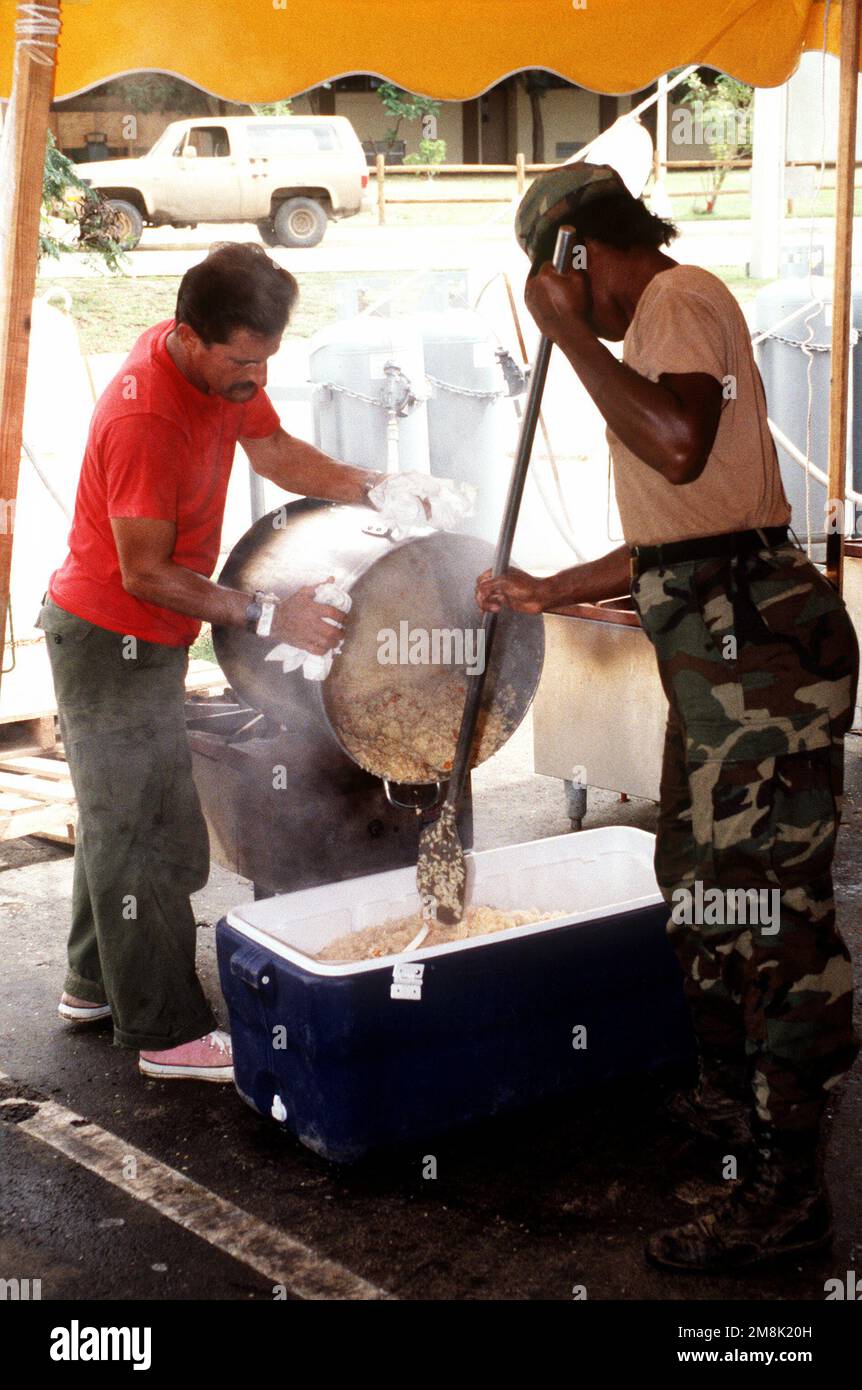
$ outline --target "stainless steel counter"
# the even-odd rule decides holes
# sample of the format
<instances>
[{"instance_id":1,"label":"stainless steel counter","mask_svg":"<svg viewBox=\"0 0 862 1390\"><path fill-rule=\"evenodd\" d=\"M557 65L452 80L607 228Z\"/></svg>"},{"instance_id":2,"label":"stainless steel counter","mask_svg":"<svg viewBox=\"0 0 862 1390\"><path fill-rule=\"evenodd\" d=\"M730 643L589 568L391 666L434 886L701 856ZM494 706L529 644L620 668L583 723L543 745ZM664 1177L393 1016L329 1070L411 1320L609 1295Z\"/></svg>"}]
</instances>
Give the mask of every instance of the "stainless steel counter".
<instances>
[{"instance_id":1,"label":"stainless steel counter","mask_svg":"<svg viewBox=\"0 0 862 1390\"><path fill-rule=\"evenodd\" d=\"M562 612L545 614L546 653L542 677L533 707L535 772L575 785L593 786L658 801L667 703L658 677L653 650L628 599L597 605L577 605Z\"/></svg>"}]
</instances>

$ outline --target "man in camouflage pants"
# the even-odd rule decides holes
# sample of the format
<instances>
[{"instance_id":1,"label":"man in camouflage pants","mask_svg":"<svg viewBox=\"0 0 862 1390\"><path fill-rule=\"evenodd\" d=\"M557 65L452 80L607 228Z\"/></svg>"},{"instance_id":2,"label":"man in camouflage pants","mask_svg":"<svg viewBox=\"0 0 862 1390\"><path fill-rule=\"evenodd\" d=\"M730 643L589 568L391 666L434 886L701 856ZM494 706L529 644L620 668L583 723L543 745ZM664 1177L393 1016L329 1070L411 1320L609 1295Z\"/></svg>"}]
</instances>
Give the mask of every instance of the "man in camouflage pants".
<instances>
[{"instance_id":1,"label":"man in camouflage pants","mask_svg":"<svg viewBox=\"0 0 862 1390\"><path fill-rule=\"evenodd\" d=\"M857 1051L852 1022L852 973L849 955L836 926L831 869L843 790L844 735L852 723L858 668L855 636L841 600L799 549L789 544L725 560L680 563L643 572L632 584L632 597L658 657L659 672L670 705L663 763L655 866L658 882L670 905L683 888L755 889L778 893L778 921L738 927L725 920L693 926L672 917L668 929L684 972L684 986L701 1052L701 1079L694 1097L678 1096L670 1112L731 1149L749 1139L742 1104L749 1086L753 1092L755 1133L785 1151L787 1169L809 1183L827 1095L851 1066ZM669 1232L650 1251L665 1263L685 1265L693 1252L707 1266L711 1247L722 1249L722 1223L713 1213L686 1226L682 1239ZM796 1224L793 1245L829 1232L826 1196L816 1188L805 1225ZM775 1175L774 1162L747 1196L759 1198ZM735 658L720 655L727 637L735 637ZM756 1228L742 1253L758 1253ZM769 717L748 723L746 716L762 710Z\"/></svg>"},{"instance_id":2,"label":"man in camouflage pants","mask_svg":"<svg viewBox=\"0 0 862 1390\"><path fill-rule=\"evenodd\" d=\"M706 1270L738 1269L776 1256L823 1248L831 1240L831 1215L817 1157L827 1097L855 1060L850 956L836 928L831 869L842 799L844 737L852 722L860 661L855 633L841 599L786 533L789 511L767 425L765 403L744 320L727 289L705 270L678 265L659 249L675 232L628 194L608 166L573 166L537 178L521 205L515 230L534 263L525 297L540 327L560 346L606 418L625 546L598 560L540 580L517 570L481 576L476 594L482 607L541 611L618 596L628 587L656 658L669 704L654 868L672 914L667 929L680 961L700 1053L700 1077L694 1091L672 1098L670 1118L746 1160L744 1178L682 1225L651 1236L646 1255L664 1267ZM548 263L559 224L575 224L586 268L559 276ZM622 363L598 339L624 339Z\"/></svg>"}]
</instances>

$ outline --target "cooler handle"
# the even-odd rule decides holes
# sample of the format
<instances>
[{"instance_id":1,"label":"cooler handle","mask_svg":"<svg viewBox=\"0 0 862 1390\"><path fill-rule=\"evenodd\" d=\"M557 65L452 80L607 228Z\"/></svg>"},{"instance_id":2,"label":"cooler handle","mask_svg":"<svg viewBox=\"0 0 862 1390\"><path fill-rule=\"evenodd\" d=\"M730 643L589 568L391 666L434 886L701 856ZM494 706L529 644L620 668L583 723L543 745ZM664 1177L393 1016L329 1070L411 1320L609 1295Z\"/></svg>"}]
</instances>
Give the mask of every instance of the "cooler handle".
<instances>
[{"instance_id":1,"label":"cooler handle","mask_svg":"<svg viewBox=\"0 0 862 1390\"><path fill-rule=\"evenodd\" d=\"M273 991L275 986L275 972L271 959L258 946L250 945L235 951L230 960L230 972L257 991L264 993Z\"/></svg>"}]
</instances>

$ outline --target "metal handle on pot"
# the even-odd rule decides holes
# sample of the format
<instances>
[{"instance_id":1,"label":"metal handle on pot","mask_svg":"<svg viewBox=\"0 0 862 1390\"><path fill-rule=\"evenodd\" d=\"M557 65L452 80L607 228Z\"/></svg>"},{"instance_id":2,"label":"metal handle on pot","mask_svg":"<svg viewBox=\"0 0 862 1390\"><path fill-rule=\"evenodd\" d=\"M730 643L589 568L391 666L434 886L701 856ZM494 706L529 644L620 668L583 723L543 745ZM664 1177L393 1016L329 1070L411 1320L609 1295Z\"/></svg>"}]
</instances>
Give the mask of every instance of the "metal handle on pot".
<instances>
[{"instance_id":1,"label":"metal handle on pot","mask_svg":"<svg viewBox=\"0 0 862 1390\"><path fill-rule=\"evenodd\" d=\"M362 527L362 533L376 538L388 540L394 544L395 540L393 533L394 527L392 524L382 521L377 524L372 522Z\"/></svg>"},{"instance_id":2,"label":"metal handle on pot","mask_svg":"<svg viewBox=\"0 0 862 1390\"><path fill-rule=\"evenodd\" d=\"M388 803L395 808L400 809L426 811L433 808L438 802L444 784L439 781L433 784L435 791L433 799L426 805L421 805L417 802L404 802L393 796L390 782L384 778L383 782L384 792Z\"/></svg>"}]
</instances>

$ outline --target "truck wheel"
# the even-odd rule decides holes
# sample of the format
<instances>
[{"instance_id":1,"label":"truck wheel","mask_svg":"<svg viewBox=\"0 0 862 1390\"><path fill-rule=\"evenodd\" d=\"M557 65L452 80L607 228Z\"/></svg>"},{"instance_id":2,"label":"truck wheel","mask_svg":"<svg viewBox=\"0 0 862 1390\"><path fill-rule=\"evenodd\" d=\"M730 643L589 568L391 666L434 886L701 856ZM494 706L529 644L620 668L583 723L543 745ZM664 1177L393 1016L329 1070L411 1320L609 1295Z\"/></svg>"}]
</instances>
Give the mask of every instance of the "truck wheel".
<instances>
[{"instance_id":1,"label":"truck wheel","mask_svg":"<svg viewBox=\"0 0 862 1390\"><path fill-rule=\"evenodd\" d=\"M263 244L270 247L274 247L281 244L270 219L264 219L257 222L257 227L261 240Z\"/></svg>"},{"instance_id":2,"label":"truck wheel","mask_svg":"<svg viewBox=\"0 0 862 1390\"><path fill-rule=\"evenodd\" d=\"M322 239L326 229L327 217L322 207L312 199L297 197L285 201L278 208L273 219L275 231L279 243L284 246L295 247L309 247L318 244Z\"/></svg>"},{"instance_id":3,"label":"truck wheel","mask_svg":"<svg viewBox=\"0 0 862 1390\"><path fill-rule=\"evenodd\" d=\"M132 249L139 243L143 230L143 219L138 209L133 205L123 200L110 199L109 205L117 215L119 227L119 239L123 248L127 250Z\"/></svg>"}]
</instances>

